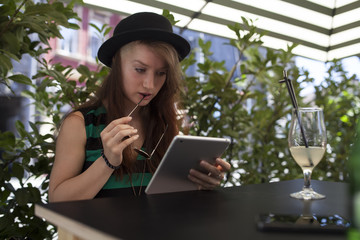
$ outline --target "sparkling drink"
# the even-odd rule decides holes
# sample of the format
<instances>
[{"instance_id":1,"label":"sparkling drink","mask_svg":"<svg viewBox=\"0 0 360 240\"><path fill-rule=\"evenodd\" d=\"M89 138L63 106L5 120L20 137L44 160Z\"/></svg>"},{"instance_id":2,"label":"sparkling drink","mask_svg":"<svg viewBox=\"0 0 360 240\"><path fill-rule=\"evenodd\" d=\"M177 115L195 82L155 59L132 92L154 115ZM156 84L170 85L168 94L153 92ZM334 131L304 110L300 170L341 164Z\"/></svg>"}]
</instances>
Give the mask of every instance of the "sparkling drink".
<instances>
[{"instance_id":1,"label":"sparkling drink","mask_svg":"<svg viewBox=\"0 0 360 240\"><path fill-rule=\"evenodd\" d=\"M323 156L325 152L325 148L321 147L316 147L310 146L307 148L304 146L298 146L294 147L290 147L290 151L294 159L300 167L304 170L308 169L312 171L315 166L319 163ZM311 161L313 164L312 166L310 163Z\"/></svg>"}]
</instances>

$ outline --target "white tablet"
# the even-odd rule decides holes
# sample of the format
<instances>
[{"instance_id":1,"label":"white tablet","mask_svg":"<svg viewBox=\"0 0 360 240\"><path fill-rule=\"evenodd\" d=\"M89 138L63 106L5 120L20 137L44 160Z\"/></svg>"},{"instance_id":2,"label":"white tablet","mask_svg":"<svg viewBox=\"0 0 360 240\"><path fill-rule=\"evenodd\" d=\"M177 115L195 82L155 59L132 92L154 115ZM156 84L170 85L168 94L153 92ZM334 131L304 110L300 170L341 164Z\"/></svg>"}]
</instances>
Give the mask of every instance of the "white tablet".
<instances>
[{"instance_id":1,"label":"white tablet","mask_svg":"<svg viewBox=\"0 0 360 240\"><path fill-rule=\"evenodd\" d=\"M145 191L146 194L153 194L171 192L188 191L197 189L197 185L188 179L188 175L191 168L199 169L199 164L201 160L205 160L211 163L215 163L215 159L223 154L230 142L228 139L222 138L206 137L182 135L177 135L173 140L149 183Z\"/></svg>"}]
</instances>

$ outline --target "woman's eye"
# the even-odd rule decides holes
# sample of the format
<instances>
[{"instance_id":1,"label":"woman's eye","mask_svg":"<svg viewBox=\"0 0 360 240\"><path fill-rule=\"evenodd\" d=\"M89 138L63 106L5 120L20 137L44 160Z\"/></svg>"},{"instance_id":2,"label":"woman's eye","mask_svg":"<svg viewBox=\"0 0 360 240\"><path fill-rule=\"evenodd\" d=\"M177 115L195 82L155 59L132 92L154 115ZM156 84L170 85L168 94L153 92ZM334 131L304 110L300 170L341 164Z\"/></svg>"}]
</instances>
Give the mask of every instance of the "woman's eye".
<instances>
[{"instance_id":1,"label":"woman's eye","mask_svg":"<svg viewBox=\"0 0 360 240\"><path fill-rule=\"evenodd\" d=\"M167 75L167 72L163 71L164 72L158 72L158 75L161 76Z\"/></svg>"},{"instance_id":2,"label":"woman's eye","mask_svg":"<svg viewBox=\"0 0 360 240\"><path fill-rule=\"evenodd\" d=\"M145 69L143 68L135 68L135 71L139 73L144 73L145 71Z\"/></svg>"}]
</instances>

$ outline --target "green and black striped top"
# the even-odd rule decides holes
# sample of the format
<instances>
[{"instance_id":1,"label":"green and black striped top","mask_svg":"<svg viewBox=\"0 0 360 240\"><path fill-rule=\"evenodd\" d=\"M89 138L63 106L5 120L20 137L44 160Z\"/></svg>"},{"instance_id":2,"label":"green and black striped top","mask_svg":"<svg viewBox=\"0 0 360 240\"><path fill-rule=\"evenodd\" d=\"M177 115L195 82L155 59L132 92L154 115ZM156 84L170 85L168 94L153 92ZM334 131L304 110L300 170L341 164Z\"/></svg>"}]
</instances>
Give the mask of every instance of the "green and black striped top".
<instances>
[{"instance_id":1,"label":"green and black striped top","mask_svg":"<svg viewBox=\"0 0 360 240\"><path fill-rule=\"evenodd\" d=\"M86 155L84 164L83 168L83 172L92 165L91 164L101 156L101 152L103 148L100 136L101 131L105 128L106 124L106 109L102 106L100 107L92 107L81 109L79 110L83 115L85 120L86 136ZM122 179L121 179L113 174L106 183L96 197L116 196L120 195L129 194L133 194L133 186L137 194L141 184L143 165L144 167L145 158L138 154L136 164L136 169L141 169L141 171L136 173L132 173L132 181L129 180L129 175L124 171L124 175ZM142 191L146 188L152 176L152 175L147 169L144 174L144 178L142 184Z\"/></svg>"}]
</instances>

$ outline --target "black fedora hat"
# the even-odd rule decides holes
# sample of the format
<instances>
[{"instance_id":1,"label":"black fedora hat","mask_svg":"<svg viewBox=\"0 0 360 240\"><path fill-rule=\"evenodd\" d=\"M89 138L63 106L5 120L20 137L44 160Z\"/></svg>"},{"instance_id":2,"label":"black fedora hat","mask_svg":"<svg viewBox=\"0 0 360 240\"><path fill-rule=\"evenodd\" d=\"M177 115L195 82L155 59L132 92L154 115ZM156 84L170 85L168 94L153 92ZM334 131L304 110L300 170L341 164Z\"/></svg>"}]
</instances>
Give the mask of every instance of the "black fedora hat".
<instances>
[{"instance_id":1,"label":"black fedora hat","mask_svg":"<svg viewBox=\"0 0 360 240\"><path fill-rule=\"evenodd\" d=\"M153 40L165 42L171 44L176 50L181 61L190 51L190 45L185 39L173 32L172 26L168 19L161 15L149 12L140 12L129 16L119 22L117 26L115 27L113 36L103 43L98 50L98 57L101 62L111 68L112 59L116 52L124 45L133 41L140 40Z\"/></svg>"}]
</instances>

